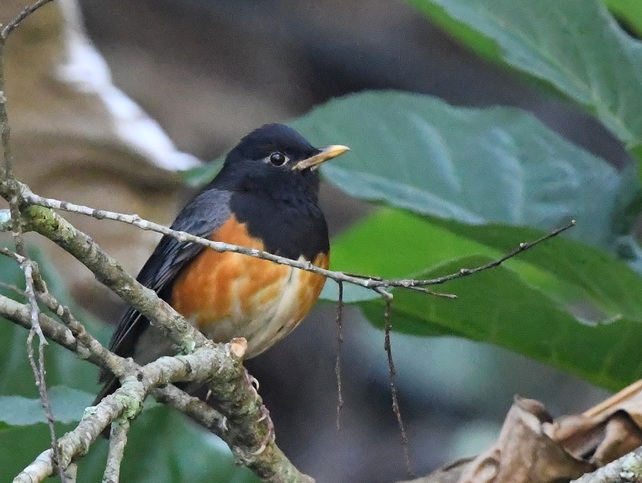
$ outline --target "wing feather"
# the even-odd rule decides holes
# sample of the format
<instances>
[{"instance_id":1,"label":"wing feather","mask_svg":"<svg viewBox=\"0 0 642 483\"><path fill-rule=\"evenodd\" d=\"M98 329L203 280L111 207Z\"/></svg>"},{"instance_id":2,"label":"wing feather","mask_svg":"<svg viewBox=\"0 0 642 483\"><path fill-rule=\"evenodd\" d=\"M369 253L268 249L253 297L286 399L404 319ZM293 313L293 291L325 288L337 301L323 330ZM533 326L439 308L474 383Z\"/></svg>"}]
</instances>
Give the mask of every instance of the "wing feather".
<instances>
[{"instance_id":1,"label":"wing feather","mask_svg":"<svg viewBox=\"0 0 642 483\"><path fill-rule=\"evenodd\" d=\"M161 298L167 300L173 282L181 270L203 250L207 249L202 245L191 242L180 242L170 236L163 236L156 248L139 273L137 280L143 285L157 292ZM221 227L230 216L229 200L231 195L229 191L213 189L210 187L191 200L179 214L171 228L178 231L184 231L200 237L209 237ZM122 316L109 344L109 350L124 357L132 357L136 341L140 335L149 325L149 321L133 307L129 307ZM102 370L100 379L103 383L112 377L108 371Z\"/></svg>"}]
</instances>

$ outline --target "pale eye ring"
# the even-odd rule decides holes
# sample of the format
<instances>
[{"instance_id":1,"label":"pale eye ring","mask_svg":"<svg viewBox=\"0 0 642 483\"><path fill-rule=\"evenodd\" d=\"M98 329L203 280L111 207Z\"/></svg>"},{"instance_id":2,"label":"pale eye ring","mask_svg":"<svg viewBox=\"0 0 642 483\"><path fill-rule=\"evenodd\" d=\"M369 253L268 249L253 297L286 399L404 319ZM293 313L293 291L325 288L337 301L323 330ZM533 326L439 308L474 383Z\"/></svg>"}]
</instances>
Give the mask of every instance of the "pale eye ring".
<instances>
[{"instance_id":1,"label":"pale eye ring","mask_svg":"<svg viewBox=\"0 0 642 483\"><path fill-rule=\"evenodd\" d=\"M283 153L279 152L275 152L270 154L269 159L270 163L276 166L281 166L286 163L288 159Z\"/></svg>"}]
</instances>

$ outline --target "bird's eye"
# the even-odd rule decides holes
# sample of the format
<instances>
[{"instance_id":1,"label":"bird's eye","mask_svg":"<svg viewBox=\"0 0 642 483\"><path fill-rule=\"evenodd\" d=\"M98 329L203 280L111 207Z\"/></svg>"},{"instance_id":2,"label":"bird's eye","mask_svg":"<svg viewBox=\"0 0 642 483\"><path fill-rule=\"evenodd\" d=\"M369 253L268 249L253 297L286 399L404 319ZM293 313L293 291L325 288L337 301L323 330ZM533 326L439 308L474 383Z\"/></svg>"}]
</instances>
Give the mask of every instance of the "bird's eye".
<instances>
[{"instance_id":1,"label":"bird's eye","mask_svg":"<svg viewBox=\"0 0 642 483\"><path fill-rule=\"evenodd\" d=\"M282 153L280 152L275 152L270 154L269 159L270 163L271 163L276 166L281 166L287 161L287 157Z\"/></svg>"}]
</instances>

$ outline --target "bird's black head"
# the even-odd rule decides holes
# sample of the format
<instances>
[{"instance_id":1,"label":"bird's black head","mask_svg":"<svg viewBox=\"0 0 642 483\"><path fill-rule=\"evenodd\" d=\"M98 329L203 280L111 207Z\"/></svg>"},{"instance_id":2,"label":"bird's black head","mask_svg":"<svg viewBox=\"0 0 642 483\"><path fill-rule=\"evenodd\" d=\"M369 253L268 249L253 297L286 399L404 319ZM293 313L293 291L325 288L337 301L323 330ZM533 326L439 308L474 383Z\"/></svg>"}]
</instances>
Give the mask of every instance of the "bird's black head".
<instances>
[{"instance_id":1,"label":"bird's black head","mask_svg":"<svg viewBox=\"0 0 642 483\"><path fill-rule=\"evenodd\" d=\"M255 193L278 199L291 196L308 196L316 199L319 179L315 169L322 163L339 155L348 150L345 146L331 146L321 149L313 147L306 139L293 129L281 124L269 124L261 127L242 138L238 145L227 155L223 168L213 183L219 188L236 192Z\"/></svg>"}]
</instances>

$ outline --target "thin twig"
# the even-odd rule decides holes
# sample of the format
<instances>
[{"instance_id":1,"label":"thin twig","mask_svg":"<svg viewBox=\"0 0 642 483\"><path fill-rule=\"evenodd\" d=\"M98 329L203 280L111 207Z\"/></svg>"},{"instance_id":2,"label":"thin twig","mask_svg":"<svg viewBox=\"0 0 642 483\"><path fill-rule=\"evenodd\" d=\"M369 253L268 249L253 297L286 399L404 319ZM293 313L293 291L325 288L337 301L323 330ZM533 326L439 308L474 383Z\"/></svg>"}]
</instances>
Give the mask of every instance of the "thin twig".
<instances>
[{"instance_id":1,"label":"thin twig","mask_svg":"<svg viewBox=\"0 0 642 483\"><path fill-rule=\"evenodd\" d=\"M98 364L98 362L86 348L78 342L69 329L47 315L41 313L39 322L42 330L47 338L54 341L63 347L73 352L83 359L87 359L91 362ZM30 317L30 311L28 307L3 295L0 295L0 316L29 330L31 326Z\"/></svg>"},{"instance_id":2,"label":"thin twig","mask_svg":"<svg viewBox=\"0 0 642 483\"><path fill-rule=\"evenodd\" d=\"M120 418L112 424L112 429L110 435L110 440L106 468L103 477L103 483L118 483L120 478L120 470L125 448L127 443L127 437L130 426L130 420L126 418Z\"/></svg>"},{"instance_id":3,"label":"thin twig","mask_svg":"<svg viewBox=\"0 0 642 483\"><path fill-rule=\"evenodd\" d=\"M0 288L3 288L15 294L20 296L25 297L25 295L24 290L21 289L15 285L4 282L0 282Z\"/></svg>"},{"instance_id":4,"label":"thin twig","mask_svg":"<svg viewBox=\"0 0 642 483\"><path fill-rule=\"evenodd\" d=\"M573 219L565 225L550 232L533 241L520 243L516 248L497 259L483 265L471 269L465 268L460 269L458 272L444 276L432 279L418 280L398 280L397 283L401 286L407 288L421 286L442 284L455 279L473 275L479 272L497 267L507 260L516 256L532 248L541 243L559 235L563 232L575 226L577 221Z\"/></svg>"},{"instance_id":5,"label":"thin twig","mask_svg":"<svg viewBox=\"0 0 642 483\"><path fill-rule=\"evenodd\" d=\"M337 330L337 341L335 367L335 374L337 385L337 396L336 419L336 428L338 432L340 429L340 415L344 403L342 389L342 354L343 332L343 310L344 306L343 295L343 282L337 282L338 286L338 299L336 320Z\"/></svg>"},{"instance_id":6,"label":"thin twig","mask_svg":"<svg viewBox=\"0 0 642 483\"><path fill-rule=\"evenodd\" d=\"M392 301L387 299L384 314L384 328L385 338L384 347L387 354L389 369L389 382L392 400L392 408L397 420L398 425L401 435L404 460L407 473L409 477L413 477L413 473L409 450L409 441L399 406L397 389L395 380L396 376L396 369L393 358L391 343L391 330L392 332L391 317Z\"/></svg>"},{"instance_id":7,"label":"thin twig","mask_svg":"<svg viewBox=\"0 0 642 483\"><path fill-rule=\"evenodd\" d=\"M481 266L470 269L464 268L452 274L432 279L417 280L409 279L383 279L377 276L351 274L339 271L333 271L314 266L311 262L290 259L272 254L267 252L199 237L186 232L173 230L165 226L142 219L139 215L125 214L96 209L63 201L39 196L33 193L24 183L21 187L21 197L25 203L70 212L81 214L99 219L107 219L133 225L143 230L154 231L174 238L181 242L188 242L197 243L220 252L225 251L233 252L268 260L321 275L334 280L364 287L374 291L386 298L392 298L392 294L386 289L401 288L420 291L431 295L449 298L457 298L452 294L433 292L424 287L441 283L468 276L481 271L497 267L507 260L559 234L575 225L575 220L560 228L554 230L534 241L520 243L517 248L497 259Z\"/></svg>"},{"instance_id":8,"label":"thin twig","mask_svg":"<svg viewBox=\"0 0 642 483\"><path fill-rule=\"evenodd\" d=\"M52 411L47 388L46 379L46 374L44 358L44 348L47 344L47 340L42 331L39 320L40 316L40 309L38 304L34 287L34 271L37 271L37 267L32 260L25 258L21 263L24 273L26 286L25 291L30 309L30 319L31 327L27 340L27 349L28 359L31 366L41 402L47 421L50 433L51 445L56 463L61 461L58 445L58 441L55 429L55 418ZM33 339L34 335L38 335L38 362L36 362L33 350ZM64 472L64 467L59 466L59 473L62 483L66 483L66 478Z\"/></svg>"},{"instance_id":9,"label":"thin twig","mask_svg":"<svg viewBox=\"0 0 642 483\"><path fill-rule=\"evenodd\" d=\"M38 306L36 284L40 289L44 283L40 277L37 264L29 258L17 252L13 252L4 247L0 249L0 254L13 258L20 266L23 271L25 282L25 289L23 293L29 305L30 323L29 334L26 341L27 355L48 425L53 453L56 461L60 461L60 457L57 438L55 430L55 418L52 411L47 388L44 348L48 343L40 324L40 307ZM25 251L22 230L18 227L14 235L16 242L16 250ZM33 341L34 335L38 335L38 354L36 359L33 348ZM59 473L63 483L67 482L64 468L59 468Z\"/></svg>"},{"instance_id":10,"label":"thin twig","mask_svg":"<svg viewBox=\"0 0 642 483\"><path fill-rule=\"evenodd\" d=\"M101 367L108 369L117 376L121 376L124 374L123 369L131 370L131 363L123 364L123 359L105 348L97 339L93 337L77 319L72 314L68 307L60 303L49 291L44 281L41 279L41 290L36 293L39 302L41 303L56 315L71 331L76 340L88 350Z\"/></svg>"},{"instance_id":11,"label":"thin twig","mask_svg":"<svg viewBox=\"0 0 642 483\"><path fill-rule=\"evenodd\" d=\"M31 313L31 317L32 331L38 335L41 345L46 345L47 343L46 339L39 325L39 319L40 309L37 302L36 293L34 286L34 272L37 268L34 262L29 259L17 254L16 255L21 261L19 262L24 274L26 284L24 292L30 307Z\"/></svg>"},{"instance_id":12,"label":"thin twig","mask_svg":"<svg viewBox=\"0 0 642 483\"><path fill-rule=\"evenodd\" d=\"M181 242L188 242L197 243L220 252L233 252L267 260L297 268L331 278L337 281L341 281L358 285L374 290L387 297L393 297L384 289L388 286L394 286L394 282L377 280L364 276L356 277L337 272L324 269L317 267L308 261L294 260L269 253L264 251L207 239L182 231L173 230L165 226L148 221L135 214L124 214L103 210L99 210L88 207L67 202L39 196L32 193L26 185L21 185L21 197L26 204L36 205L58 210L81 214L99 219L105 219L130 224L144 230L157 232L174 238Z\"/></svg>"},{"instance_id":13,"label":"thin twig","mask_svg":"<svg viewBox=\"0 0 642 483\"><path fill-rule=\"evenodd\" d=\"M44 5L52 1L53 0L39 0L33 4L26 7L12 20L0 30L0 38L3 42L7 39L9 34L24 20L30 15Z\"/></svg>"},{"instance_id":14,"label":"thin twig","mask_svg":"<svg viewBox=\"0 0 642 483\"><path fill-rule=\"evenodd\" d=\"M35 280L40 278L37 274L37 268L34 262L29 259L25 246L24 236L21 223L18 190L10 190L8 198L12 221L11 226L16 255L23 258L20 264L25 276L25 292L30 308L30 331L27 340L27 351L30 364L33 371L36 384L49 426L53 456L57 464L61 461L57 438L54 425L55 420L52 412L47 390L44 351L47 341L40 326L40 310L36 297ZM14 186L16 182L13 173L13 163L10 139L10 129L7 108L7 98L5 93L4 50L7 37L24 19L51 0L40 0L23 9L19 14L0 30L0 137L2 145L2 165L3 183ZM39 341L37 363L33 350L33 335L38 335ZM67 481L63 465L58 464L58 470L62 483Z\"/></svg>"}]
</instances>

